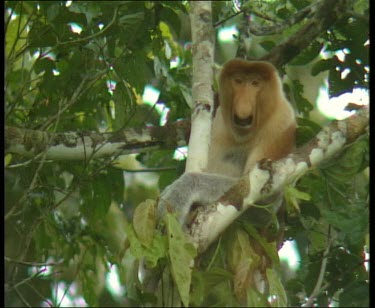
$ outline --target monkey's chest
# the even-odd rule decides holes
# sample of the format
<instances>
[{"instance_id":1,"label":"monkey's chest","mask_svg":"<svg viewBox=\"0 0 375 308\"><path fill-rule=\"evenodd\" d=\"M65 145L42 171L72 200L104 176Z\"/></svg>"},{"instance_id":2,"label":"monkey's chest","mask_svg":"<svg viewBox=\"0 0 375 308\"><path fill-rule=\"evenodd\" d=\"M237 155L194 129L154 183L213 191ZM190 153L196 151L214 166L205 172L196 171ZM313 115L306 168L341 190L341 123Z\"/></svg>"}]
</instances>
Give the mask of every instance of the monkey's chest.
<instances>
[{"instance_id":1,"label":"monkey's chest","mask_svg":"<svg viewBox=\"0 0 375 308\"><path fill-rule=\"evenodd\" d=\"M217 158L214 160L210 160L208 166L209 172L228 176L233 177L239 177L243 175L246 163L249 153L246 150L240 151L237 149L233 151L229 150L221 152L217 152L212 156Z\"/></svg>"}]
</instances>

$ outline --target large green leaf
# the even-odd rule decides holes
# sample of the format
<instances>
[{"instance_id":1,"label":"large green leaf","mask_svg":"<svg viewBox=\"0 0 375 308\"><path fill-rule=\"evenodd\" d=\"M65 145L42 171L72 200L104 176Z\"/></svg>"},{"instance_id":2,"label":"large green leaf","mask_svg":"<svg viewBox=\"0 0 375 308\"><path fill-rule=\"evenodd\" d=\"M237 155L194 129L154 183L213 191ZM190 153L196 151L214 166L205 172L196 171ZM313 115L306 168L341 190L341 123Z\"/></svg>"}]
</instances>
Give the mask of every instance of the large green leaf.
<instances>
[{"instance_id":1,"label":"large green leaf","mask_svg":"<svg viewBox=\"0 0 375 308\"><path fill-rule=\"evenodd\" d=\"M182 231L181 226L172 214L166 214L166 221L168 240L169 245L168 250L171 266L171 271L179 292L181 300L185 307L189 307L189 302L192 268L192 264L197 253L195 248L191 242L187 239L186 234Z\"/></svg>"}]
</instances>

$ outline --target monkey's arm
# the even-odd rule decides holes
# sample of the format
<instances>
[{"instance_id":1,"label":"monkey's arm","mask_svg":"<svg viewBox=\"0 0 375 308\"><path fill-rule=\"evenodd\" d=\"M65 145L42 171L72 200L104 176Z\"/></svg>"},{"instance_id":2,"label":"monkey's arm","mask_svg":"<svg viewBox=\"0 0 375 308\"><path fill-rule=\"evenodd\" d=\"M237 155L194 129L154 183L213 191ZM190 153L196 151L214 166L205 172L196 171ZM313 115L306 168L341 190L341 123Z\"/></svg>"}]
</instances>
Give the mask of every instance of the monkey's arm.
<instances>
[{"instance_id":1,"label":"monkey's arm","mask_svg":"<svg viewBox=\"0 0 375 308\"><path fill-rule=\"evenodd\" d=\"M165 188L160 197L158 208L158 216L163 217L166 212L175 212L180 223L184 224L191 208L192 204L197 203L200 205L205 205L215 201L218 199L238 181L238 179L219 175L218 174L202 173L186 173L170 185Z\"/></svg>"}]
</instances>

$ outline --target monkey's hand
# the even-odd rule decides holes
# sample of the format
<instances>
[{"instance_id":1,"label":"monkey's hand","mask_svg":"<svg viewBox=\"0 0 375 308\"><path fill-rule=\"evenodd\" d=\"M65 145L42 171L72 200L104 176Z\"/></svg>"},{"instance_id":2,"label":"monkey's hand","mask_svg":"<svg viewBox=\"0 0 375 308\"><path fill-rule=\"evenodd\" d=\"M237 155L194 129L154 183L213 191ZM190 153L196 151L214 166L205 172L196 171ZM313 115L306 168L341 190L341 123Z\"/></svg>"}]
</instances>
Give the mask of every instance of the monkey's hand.
<instances>
[{"instance_id":1,"label":"monkey's hand","mask_svg":"<svg viewBox=\"0 0 375 308\"><path fill-rule=\"evenodd\" d=\"M185 224L192 205L195 204L202 206L209 204L217 200L236 183L238 179L209 173L186 173L170 185L165 188L160 197L158 207L158 217L161 218L168 212L172 213L176 213L178 219L181 224Z\"/></svg>"}]
</instances>

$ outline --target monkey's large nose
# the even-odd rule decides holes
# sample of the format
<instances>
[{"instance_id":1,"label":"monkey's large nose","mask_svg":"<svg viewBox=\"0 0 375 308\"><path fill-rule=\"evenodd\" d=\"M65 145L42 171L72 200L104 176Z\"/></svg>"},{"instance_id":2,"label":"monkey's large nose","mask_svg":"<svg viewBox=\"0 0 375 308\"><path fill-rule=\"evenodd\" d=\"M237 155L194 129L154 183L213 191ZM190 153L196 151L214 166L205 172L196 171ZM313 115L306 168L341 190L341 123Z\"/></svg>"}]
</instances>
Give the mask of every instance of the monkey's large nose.
<instances>
[{"instance_id":1,"label":"monkey's large nose","mask_svg":"<svg viewBox=\"0 0 375 308\"><path fill-rule=\"evenodd\" d=\"M251 125L253 120L253 116L250 116L246 118L241 118L234 114L233 119L235 125L242 127L247 127Z\"/></svg>"}]
</instances>

